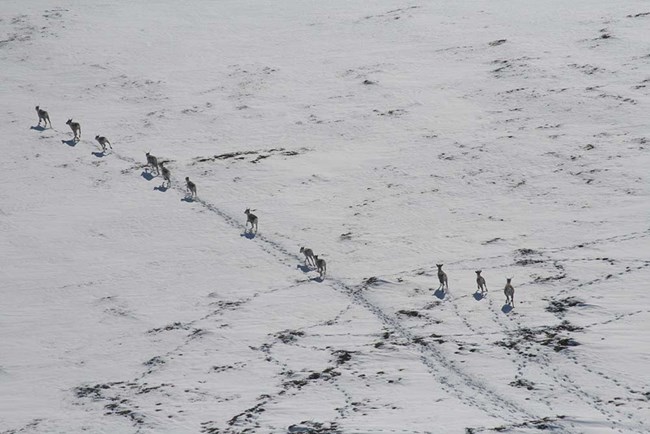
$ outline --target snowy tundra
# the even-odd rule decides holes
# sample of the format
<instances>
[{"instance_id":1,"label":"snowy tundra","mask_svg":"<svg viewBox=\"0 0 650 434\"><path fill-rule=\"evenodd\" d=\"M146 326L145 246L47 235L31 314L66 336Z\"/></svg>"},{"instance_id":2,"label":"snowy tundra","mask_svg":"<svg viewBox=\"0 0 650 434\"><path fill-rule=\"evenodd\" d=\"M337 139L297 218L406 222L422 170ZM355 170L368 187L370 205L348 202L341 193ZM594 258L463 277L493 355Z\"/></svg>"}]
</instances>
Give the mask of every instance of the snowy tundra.
<instances>
[{"instance_id":1,"label":"snowy tundra","mask_svg":"<svg viewBox=\"0 0 650 434\"><path fill-rule=\"evenodd\" d=\"M650 433L650 296L650 3L641 0L457 1L172 1L3 0L0 4L0 149L0 433L544 433ZM324 277L306 263L299 247L307 246L328 264ZM168 169L169 181L146 163L147 151ZM258 217L259 231L245 230L248 208ZM443 264L449 289L439 288L436 264ZM506 303L505 279L512 278L514 304ZM77 122L84 134L76 141L67 120ZM53 127L42 123L35 107L48 112ZM486 280L487 292L477 288L477 269ZM108 137L113 149L102 149L96 137ZM196 184L196 199L186 190L185 178Z\"/></svg>"}]
</instances>

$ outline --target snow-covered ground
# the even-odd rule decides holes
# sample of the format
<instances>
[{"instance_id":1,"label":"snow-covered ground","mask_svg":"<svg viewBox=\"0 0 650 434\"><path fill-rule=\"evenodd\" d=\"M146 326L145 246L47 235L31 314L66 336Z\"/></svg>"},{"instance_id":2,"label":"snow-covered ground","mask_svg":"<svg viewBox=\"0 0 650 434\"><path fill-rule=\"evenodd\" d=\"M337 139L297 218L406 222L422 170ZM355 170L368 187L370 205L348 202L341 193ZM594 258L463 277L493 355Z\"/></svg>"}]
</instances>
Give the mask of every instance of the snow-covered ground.
<instances>
[{"instance_id":1,"label":"snow-covered ground","mask_svg":"<svg viewBox=\"0 0 650 434\"><path fill-rule=\"evenodd\" d=\"M470 433L489 432L650 433L650 297L650 120L650 3L638 0L404 2L400 0L351 1L87 1L3 0L0 4L0 181L0 433ZM166 162L173 178L169 189L143 166L147 150ZM307 245L328 262L326 278L302 264L299 248ZM244 234L245 208L259 216L259 234ZM36 104L49 111L54 128L37 128ZM505 277L513 277L516 307L504 305ZM435 263L444 264L450 291L439 291ZM488 295L477 293L474 271L481 269L488 283ZM198 200L185 200L184 177L197 183ZM75 144L66 119L81 122L82 139ZM115 150L102 153L93 136L108 136Z\"/></svg>"}]
</instances>

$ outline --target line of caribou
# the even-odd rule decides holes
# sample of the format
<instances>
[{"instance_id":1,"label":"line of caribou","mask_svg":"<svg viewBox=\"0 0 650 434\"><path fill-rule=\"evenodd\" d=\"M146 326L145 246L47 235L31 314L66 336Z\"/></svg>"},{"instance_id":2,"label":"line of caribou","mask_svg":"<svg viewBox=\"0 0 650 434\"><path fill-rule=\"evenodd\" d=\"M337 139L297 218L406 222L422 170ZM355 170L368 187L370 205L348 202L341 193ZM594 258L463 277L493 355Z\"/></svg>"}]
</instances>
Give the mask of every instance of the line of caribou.
<instances>
[{"instance_id":1,"label":"line of caribou","mask_svg":"<svg viewBox=\"0 0 650 434\"><path fill-rule=\"evenodd\" d=\"M506 297L506 303L514 308L514 288L511 282L513 278L506 278L506 284L504 288L504 293ZM448 291L448 278L446 273L442 270L443 264L436 264L437 268L437 276L440 284L438 290ZM475 270L476 276L477 292L483 295L487 294L488 290L485 278L481 274L483 270Z\"/></svg>"},{"instance_id":2,"label":"line of caribou","mask_svg":"<svg viewBox=\"0 0 650 434\"><path fill-rule=\"evenodd\" d=\"M163 179L163 187L167 183L166 188L171 187L171 174L168 168L164 166L164 162L159 163L157 158L148 151L146 157L147 164L151 169L151 171L155 170L157 175L162 175ZM326 272L326 261L314 254L312 249L301 247L300 251L305 257L305 266L312 266L316 268L322 280ZM250 223L250 232L256 234L258 229L258 217L251 213L251 209L246 209L244 213L247 217L245 225L245 233L249 230L248 226ZM514 288L511 282L513 278L506 278L507 282L504 288L504 293L506 297L506 303L514 308ZM438 269L437 274L440 285L437 290L448 291L448 281L447 274L442 270L443 264L436 264ZM40 126L42 121L45 129L49 125L52 129L52 126L48 112L37 106L35 108L38 115L38 126ZM71 129L74 135L73 141L78 142L81 138L81 125L70 118L66 123ZM488 290L485 279L481 274L482 270L476 270L476 280L478 291L482 294L486 294ZM195 183L188 178L190 177L185 177L187 195L193 199L197 197L197 189ZM112 148L110 141L105 137L97 135L95 139L100 145L104 153L108 147Z\"/></svg>"},{"instance_id":3,"label":"line of caribou","mask_svg":"<svg viewBox=\"0 0 650 434\"><path fill-rule=\"evenodd\" d=\"M163 177L163 187L169 188L171 185L171 171L165 166L163 161L159 162L157 157L146 151L146 164L151 174L155 170L156 175ZM305 266L313 265L317 270L322 279L326 272L326 261L313 254L312 250L301 247L300 252L305 254L306 257ZM257 234L258 228L258 217L248 208L243 212L247 217L245 225L245 233L252 233ZM43 128L52 127L51 121L48 112L37 106L35 107L38 117L38 126L40 127L43 122ZM70 119L66 123L71 129L74 135L73 140L76 144L81 138L81 124ZM197 198L197 189L196 185L189 177L185 177L186 189L187 197L193 199ZM106 152L108 146L112 150L112 145L106 137L97 135L95 139L101 147L103 152ZM250 223L250 230L248 226Z\"/></svg>"}]
</instances>

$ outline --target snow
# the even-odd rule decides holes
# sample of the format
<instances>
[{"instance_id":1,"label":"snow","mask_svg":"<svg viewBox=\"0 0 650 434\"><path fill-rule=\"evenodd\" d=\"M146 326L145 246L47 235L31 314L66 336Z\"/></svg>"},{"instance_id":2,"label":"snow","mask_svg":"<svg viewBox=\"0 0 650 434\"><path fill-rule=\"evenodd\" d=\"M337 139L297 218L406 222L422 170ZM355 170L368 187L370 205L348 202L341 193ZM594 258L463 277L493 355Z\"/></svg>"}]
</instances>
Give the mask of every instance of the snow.
<instances>
[{"instance_id":1,"label":"snow","mask_svg":"<svg viewBox=\"0 0 650 434\"><path fill-rule=\"evenodd\" d=\"M502 0L461 2L258 2L248 1L62 2L4 0L0 17L1 110L0 213L0 433L142 433L337 432L341 433L510 432L646 433L650 422L650 344L647 338L650 216L648 109L650 102L650 9L645 1L506 2ZM147 151L165 161L173 176L171 189L145 167ZM324 280L302 263L301 246L310 247L328 262ZM54 128L37 129L36 104L49 111ZM246 207L259 217L259 233L244 233ZM449 292L437 291L436 262L449 276ZM515 308L504 305L503 285L513 277ZM183 181L187 175L197 184L198 200L187 200ZM82 141L75 143L66 119L81 122ZM476 293L475 269L487 279L488 295ZM107 136L115 150L102 153L93 136Z\"/></svg>"}]
</instances>

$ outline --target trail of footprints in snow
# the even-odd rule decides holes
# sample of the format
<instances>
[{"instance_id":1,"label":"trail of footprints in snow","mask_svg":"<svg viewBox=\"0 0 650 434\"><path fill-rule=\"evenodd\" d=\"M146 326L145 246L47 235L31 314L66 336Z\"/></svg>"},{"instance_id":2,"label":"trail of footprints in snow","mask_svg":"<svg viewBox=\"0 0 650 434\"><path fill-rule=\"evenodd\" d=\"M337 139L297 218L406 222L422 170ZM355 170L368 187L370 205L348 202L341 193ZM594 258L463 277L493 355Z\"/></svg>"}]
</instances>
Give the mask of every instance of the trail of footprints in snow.
<instances>
[{"instance_id":1,"label":"trail of footprints in snow","mask_svg":"<svg viewBox=\"0 0 650 434\"><path fill-rule=\"evenodd\" d=\"M554 379L556 383L570 393L574 393L584 402L600 413L613 423L624 423L620 419L616 419L615 413L628 419L634 419L632 414L615 410L611 412L602 403L601 399L585 391L574 383L568 375L559 373L555 369L550 369L551 361L546 354L536 358L527 357L519 350L515 350L516 356L520 361L514 363L517 367L518 377L523 379L523 373L531 359L548 377ZM621 382L601 372L595 371L585 364L578 361L576 356L570 354L568 358L575 364L587 372L598 376L631 393L640 393L627 385L620 384ZM450 301L455 314L460 317L464 325L476 335L482 334L477 331L467 316L460 311L453 297L449 297L447 301ZM509 331L492 300L488 299L493 321L499 325L503 331ZM645 237L646 231L598 240L600 242L605 242L627 240ZM609 275L603 279L597 279L577 285L573 288L565 289L560 293L566 293L578 288L600 282L613 276ZM628 316L635 315L646 311L635 311L603 322L609 323ZM569 262L575 262L589 260L602 261L602 258L577 259L565 260ZM427 269L418 269L418 275L429 272L435 272L431 267ZM518 329L522 329L522 324L512 316L507 317L517 324ZM650 265L648 261L643 261L644 265L635 267L636 270L641 270ZM629 267L623 271L614 275L623 275L633 270ZM544 400L545 404L552 410L552 402ZM636 432L642 433L646 431L636 429ZM570 248L579 248L584 245L578 245ZM556 251L563 251L568 250L560 248ZM554 263L562 260L553 259ZM595 244L595 241L589 244ZM532 284L537 282L528 282ZM523 284L519 287L527 285Z\"/></svg>"},{"instance_id":2,"label":"trail of footprints in snow","mask_svg":"<svg viewBox=\"0 0 650 434\"><path fill-rule=\"evenodd\" d=\"M600 398L589 393L579 386L566 374L560 373L555 369L551 359L545 354L539 354L533 360L540 369L549 377L554 379L556 384L563 388L568 392L574 394L587 404L607 418L607 420L615 424L625 423L621 420L616 418L616 414L627 417L629 419L633 419L633 415L616 410L612 412L602 405ZM488 303L493 314L492 319L504 329L506 332L509 328L498 313L498 310L490 298ZM516 324L517 330L523 327L520 321L515 316L508 316L508 320ZM635 432L643 433L648 431L627 427ZM516 351L519 358L523 357L520 351ZM595 373L595 371L589 369L588 372ZM606 375L604 378L609 379ZM620 387L620 384L616 384Z\"/></svg>"},{"instance_id":3,"label":"trail of footprints in snow","mask_svg":"<svg viewBox=\"0 0 650 434\"><path fill-rule=\"evenodd\" d=\"M330 278L330 287L349 296L357 304L364 307L373 314L388 328L394 330L406 338L410 346L420 352L420 359L431 374L446 392L498 419L505 419L514 422L518 419L532 420L537 418L517 404L508 400L489 388L479 381L463 371L446 358L439 350L427 343L414 344L416 337L396 320L387 314L380 308L371 302L358 291L339 280ZM282 263L293 269L288 261L296 261L300 262L301 258L288 250L278 243L260 234L256 234L255 239L259 241L258 246ZM238 221L214 205L202 199L198 199L194 201L217 215L234 228L239 230L243 227ZM134 164L136 168L145 166L131 158L122 156L118 153L111 152L120 160ZM175 190L184 193L178 182L174 180Z\"/></svg>"},{"instance_id":4,"label":"trail of footprints in snow","mask_svg":"<svg viewBox=\"0 0 650 434\"><path fill-rule=\"evenodd\" d=\"M195 339L200 338L202 329L191 328L192 325L217 315L227 310L233 310L246 303L263 293L270 293L298 286L302 283L277 288L267 291L261 291L249 297L234 301L218 301L219 308L195 320L185 323L175 323L159 328L152 329L148 333L155 334L171 330L191 330L185 342L162 355L156 356L145 362L146 369L141 375L130 381L119 381L106 384L87 387L83 386L75 389L80 397L92 396L96 400L110 402L104 406L109 412L129 419L138 424L144 424L147 416L139 411L139 407L118 393L116 397L105 395L99 391L116 389L135 390L136 395L154 390L174 386L169 384L162 384L155 386L150 386L145 382L140 382L147 376L166 364L168 358L177 355L182 355L181 351L185 348ZM184 393L194 393L202 395L208 394L185 388ZM218 396L211 396L218 402L231 400L231 398L222 398ZM257 404L256 409L263 408ZM237 421L236 417L230 419ZM159 407L156 411L163 409Z\"/></svg>"},{"instance_id":5,"label":"trail of footprints in snow","mask_svg":"<svg viewBox=\"0 0 650 434\"><path fill-rule=\"evenodd\" d=\"M336 380L337 376L329 378L331 385L345 397L345 406L336 408L338 415L333 421L336 422L347 419L353 412L361 412L365 409L378 409L381 407L371 406L371 402L368 398L361 401L355 401L351 393L349 392ZM308 330L314 328L331 325L338 322L354 305L350 304L343 309L332 319L322 321L316 324L298 329L299 330ZM347 366L347 362L353 358L352 354L357 352L344 351L335 351L331 354L338 357L336 364L339 369L343 369L343 366ZM291 344L304 348L319 351L332 351L314 346L300 345L299 340L296 342L292 341ZM368 432L401 432L401 430L371 430ZM393 409L398 408L390 404L385 404L384 407L389 406ZM349 374L356 375L359 371L353 370ZM317 334L310 334L311 337L324 336ZM366 380L366 374L357 376ZM405 431L403 432L419 432L417 431Z\"/></svg>"},{"instance_id":6,"label":"trail of footprints in snow","mask_svg":"<svg viewBox=\"0 0 650 434\"><path fill-rule=\"evenodd\" d=\"M257 414L267 405L272 402L272 395L263 394L258 399L258 404L229 419L228 424L232 426L239 426L243 423L241 419L248 423L254 423L257 418ZM241 225L233 218L225 214L213 205L200 199L194 200L199 203L209 210L217 214L224 219L227 223L236 228L241 228ZM268 291L261 291L250 297L237 301L237 306L249 302L260 294L265 293L269 293L302 285L306 281L299 281L298 283L285 287L278 288ZM259 349L266 354L266 360L274 363L278 365L285 371L289 371L288 366L273 357L270 352L271 346L263 346ZM218 309L198 319L187 323L187 325L192 325L197 322L207 319L220 313L223 309ZM286 264L286 258L278 255L274 250L263 246L263 250L281 260ZM167 356L177 353L189 343L189 340L165 354ZM218 429L209 427L210 423L204 423L202 428L203 432L218 432ZM122 157L118 155L119 158L125 161L137 164L137 162L129 158ZM352 402L349 394L341 389L340 391L347 397L346 401ZM270 242L272 246L280 247L278 244ZM153 371L150 370L140 377L141 378ZM183 192L182 188L176 187L177 191ZM287 250L281 249L285 254L289 254ZM295 260L300 258L296 255L293 255ZM136 167L141 169L145 165L141 165ZM255 238L260 238L259 233ZM178 186L178 182L173 183Z\"/></svg>"},{"instance_id":7,"label":"trail of footprints in snow","mask_svg":"<svg viewBox=\"0 0 650 434\"><path fill-rule=\"evenodd\" d=\"M274 338L273 342L263 344L259 347L251 349L262 351L265 361L275 364L281 369L281 373L285 379L281 385L283 389L273 395L267 394L261 394L257 399L257 404L230 418L227 422L229 426L243 427L248 425L246 429L257 428L262 428L258 423L259 414L265 411L265 407L274 403L293 388L300 390L304 387L308 386L310 381L315 381L323 379L333 385L345 398L345 406L337 409L339 415L335 418L334 422L330 422L327 432L335 432L336 421L343 419L354 410L354 403L352 395L343 388L336 380L339 373L335 371L335 367L329 367L321 373L311 372L310 376L294 379L295 374L287 364L274 357L272 353L273 346L280 341L286 344L292 344L300 335L299 331L286 330L269 336ZM337 321L346 312L350 309L350 304L333 318L305 328L311 328L329 324ZM202 432L209 433L223 432L211 421L202 423ZM339 358L339 366L347 360ZM265 425L263 428L273 428ZM279 431L285 431L284 427Z\"/></svg>"},{"instance_id":8,"label":"trail of footprints in snow","mask_svg":"<svg viewBox=\"0 0 650 434\"><path fill-rule=\"evenodd\" d=\"M540 370L549 378L555 379L555 383L562 387L567 391L571 393L576 391L564 386L563 382L559 381L557 375L551 371L548 358L541 354L537 354L534 361ZM519 362L515 362L517 368L518 378L523 379L525 370L531 358L525 356L521 350L515 348L513 351ZM488 304L492 313L492 319L496 324L500 326L503 331L507 333L510 329L503 321L498 312L498 308L494 306L494 302L490 299L488 299ZM593 407L589 401L590 406L605 416L611 422L611 415L604 413L599 409ZM542 402L551 407L552 403L546 399ZM544 358L544 363L539 362L540 357ZM517 323L518 327L522 327L519 323Z\"/></svg>"},{"instance_id":9,"label":"trail of footprints in snow","mask_svg":"<svg viewBox=\"0 0 650 434\"><path fill-rule=\"evenodd\" d=\"M633 268L629 267L622 271L615 273L608 273L605 277L593 279L589 281L581 283L572 287L566 288L558 292L557 295L563 295L576 290L579 289L601 283L614 277L618 277L623 276L628 273L634 270L642 270L645 268L650 267L650 262L644 262L644 264Z\"/></svg>"},{"instance_id":10,"label":"trail of footprints in snow","mask_svg":"<svg viewBox=\"0 0 650 434\"><path fill-rule=\"evenodd\" d=\"M449 296L446 299L451 305L454 312L461 320L464 325L473 333L472 336L477 336L481 335L485 336L485 333L482 333L473 326L472 323L466 314L462 313L457 304L455 297ZM513 360L513 364L517 367L518 377L523 378L523 372L526 368L529 359L524 357L519 353L517 354L519 361ZM551 402L547 400L541 400L551 411L555 410ZM489 303L493 301L486 296L482 298L487 298ZM498 321L497 317L494 321ZM540 399L539 395L536 399ZM444 337L449 338L449 335ZM495 317L499 316L495 314Z\"/></svg>"},{"instance_id":11,"label":"trail of footprints in snow","mask_svg":"<svg viewBox=\"0 0 650 434\"><path fill-rule=\"evenodd\" d=\"M534 419L533 415L517 405L506 400L455 366L438 351L425 342L417 347L421 353L421 360L429 368L429 372L437 379L446 391L467 401L491 415L498 418L503 416L502 410L508 410L507 414L514 411L520 416L530 419ZM390 317L377 306L373 304L357 291L336 279L330 279L333 284L329 285L351 297L354 302L366 308L374 314L387 326L398 332L412 342L415 337L396 320ZM273 256L282 263L292 268L288 260L300 260L299 256L290 252L278 243L262 235L257 234L255 238L261 241L260 246L263 250ZM219 216L227 223L234 228L241 229L241 224L236 220L215 206L201 199L195 201ZM562 251L604 241L616 241L627 240L646 236L650 234L649 230L623 236L612 237L562 249L557 249L553 251ZM482 395L488 402L479 403L475 398L474 393L466 393L460 392L460 387L467 388ZM594 400L586 393L575 386L570 388L579 395ZM137 161L112 152L117 158L138 165ZM442 366L456 378L451 378L438 372ZM465 325L473 329L467 318L463 316ZM183 193L176 181L174 189ZM607 411L600 406L599 411L607 416ZM454 311L460 313L457 306L454 302Z\"/></svg>"},{"instance_id":12,"label":"trail of footprints in snow","mask_svg":"<svg viewBox=\"0 0 650 434\"><path fill-rule=\"evenodd\" d=\"M650 265L650 262L643 260L633 260L630 262L643 262L643 265L632 268L628 266L625 270L617 273L608 274L606 277L594 279L565 289L558 292L557 296L573 292L573 291L602 282L616 276L621 276L635 270L642 270ZM617 387L622 388L631 393L636 393L632 387L623 384L618 380L602 372L594 370L588 365L579 361L577 356L569 352L563 354L576 365L586 372L599 377ZM550 360L546 354L543 357L544 364L541 364L540 359L533 360L543 367L545 371L552 373L552 378L555 378L561 385L567 382L571 382L571 388L578 388L568 375L564 374L558 374L556 370L548 370L546 367L550 365ZM582 329L597 325L601 325L606 324L649 311L640 310L623 314L619 314L608 320L591 324L581 327ZM644 237L645 232L638 232L636 233L596 240L600 242L608 242L635 239ZM600 398L578 389L578 396L582 398L584 397L594 402L598 403L598 408L594 407L604 415L608 415L602 411L601 401ZM553 259L554 262L566 262L599 261L608 260L608 258L576 258L574 259ZM504 330L508 328L503 324L502 317L494 306L492 300L488 301L493 314L493 320L502 325ZM516 324L518 329L522 328L521 321L514 316L509 316L508 319ZM616 413L622 414L629 419L633 418L632 414L616 411ZM530 281L519 286L524 286L537 283L534 281ZM579 248L584 245L579 245L570 248ZM558 251L563 251L566 249L558 249ZM523 359L525 364L527 359ZM595 241L589 244L595 244Z\"/></svg>"},{"instance_id":13,"label":"trail of footprints in snow","mask_svg":"<svg viewBox=\"0 0 650 434\"><path fill-rule=\"evenodd\" d=\"M582 248L588 245L594 245L609 242L614 242L638 239L650 236L650 228L647 231L635 232L618 236L599 239L576 245L551 249L539 249L538 253L542 253L546 252L550 253L561 252ZM390 274L382 275L384 278L415 274L431 276L435 275L436 270L427 265L416 268L407 270L403 270ZM458 265L484 263L493 260L505 259L503 255L472 258L470 259L463 259L452 262L446 263L447 267ZM607 260L610 258L546 258L543 262L557 261L558 262L570 262L601 261ZM520 265L515 261L509 261L501 265L492 266L490 270L501 269L505 269ZM627 261L634 262L642 262L650 264L650 261L633 259Z\"/></svg>"},{"instance_id":14,"label":"trail of footprints in snow","mask_svg":"<svg viewBox=\"0 0 650 434\"><path fill-rule=\"evenodd\" d=\"M580 366L585 371L601 377L601 379L605 380L632 393L636 393L633 388L628 385L624 385L618 380L600 371L596 371L586 364L579 361L577 356L572 353L568 352L566 353L562 353L576 365ZM596 326L609 324L620 320L644 313L650 313L650 310L638 310L636 311L622 314L618 314L607 320L584 325L579 328L584 329ZM488 300L494 315L493 318L494 322L500 321L500 316L492 304L492 300ZM527 359L524 359L524 364L527 364ZM521 327L521 324L517 321L518 326Z\"/></svg>"},{"instance_id":15,"label":"trail of footprints in snow","mask_svg":"<svg viewBox=\"0 0 650 434\"><path fill-rule=\"evenodd\" d=\"M540 355L543 362L540 362L540 357L533 359L546 376L555 380L555 383L570 393L574 393L595 410L602 414L612 423L622 423L622 420L616 420L614 414L606 409L600 404L601 400L588 393L583 390L572 381L568 375L555 373L555 370L550 369L551 361L546 355ZM520 350L515 350L516 357L518 361L513 360L513 364L517 367L518 377L522 379L530 358L525 356ZM472 325L466 315L461 313L452 297L448 298L456 315L460 317L464 325L476 334L479 334ZM507 331L508 327L503 322L497 308L495 308L492 299L487 299L493 314L492 318L494 322L501 326L503 331ZM546 398L541 401L552 411L554 405ZM601 374L589 369L586 365L577 363L577 358L574 362L588 371L592 373ZM627 386L622 386L618 381L613 381L618 387L625 387L629 392L631 389ZM632 420L632 415L628 413L621 414ZM612 381L611 377L603 375L603 378ZM517 321L518 326L520 329L522 325ZM635 432L643 433L642 429ZM542 399L538 395L537 399ZM622 412L616 411L620 415ZM512 317L508 317L513 321Z\"/></svg>"},{"instance_id":16,"label":"trail of footprints in snow","mask_svg":"<svg viewBox=\"0 0 650 434\"><path fill-rule=\"evenodd\" d=\"M201 328L192 327L199 323L219 315L228 310L235 310L263 294L269 294L301 286L305 282L298 282L287 286L283 286L265 291L259 291L248 297L235 300L220 300L210 303L210 305L217 305L217 308L197 319L183 323L178 322L161 327L149 330L148 333L154 335L165 331L176 330L180 329L189 331L186 341L173 349L161 355L156 356L150 360L158 360L163 363L144 363L151 367L137 379L140 379L154 372L155 367L162 365L169 356L176 355L193 341L198 338L203 334L204 330ZM212 292L209 296L213 296Z\"/></svg>"},{"instance_id":17,"label":"trail of footprints in snow","mask_svg":"<svg viewBox=\"0 0 650 434\"><path fill-rule=\"evenodd\" d=\"M609 242L618 242L644 238L650 236L650 229L646 229L645 231L641 231L609 237L596 239L594 240L570 246L546 249L544 251L553 253L566 251L573 250L584 247L594 245L598 245Z\"/></svg>"}]
</instances>

